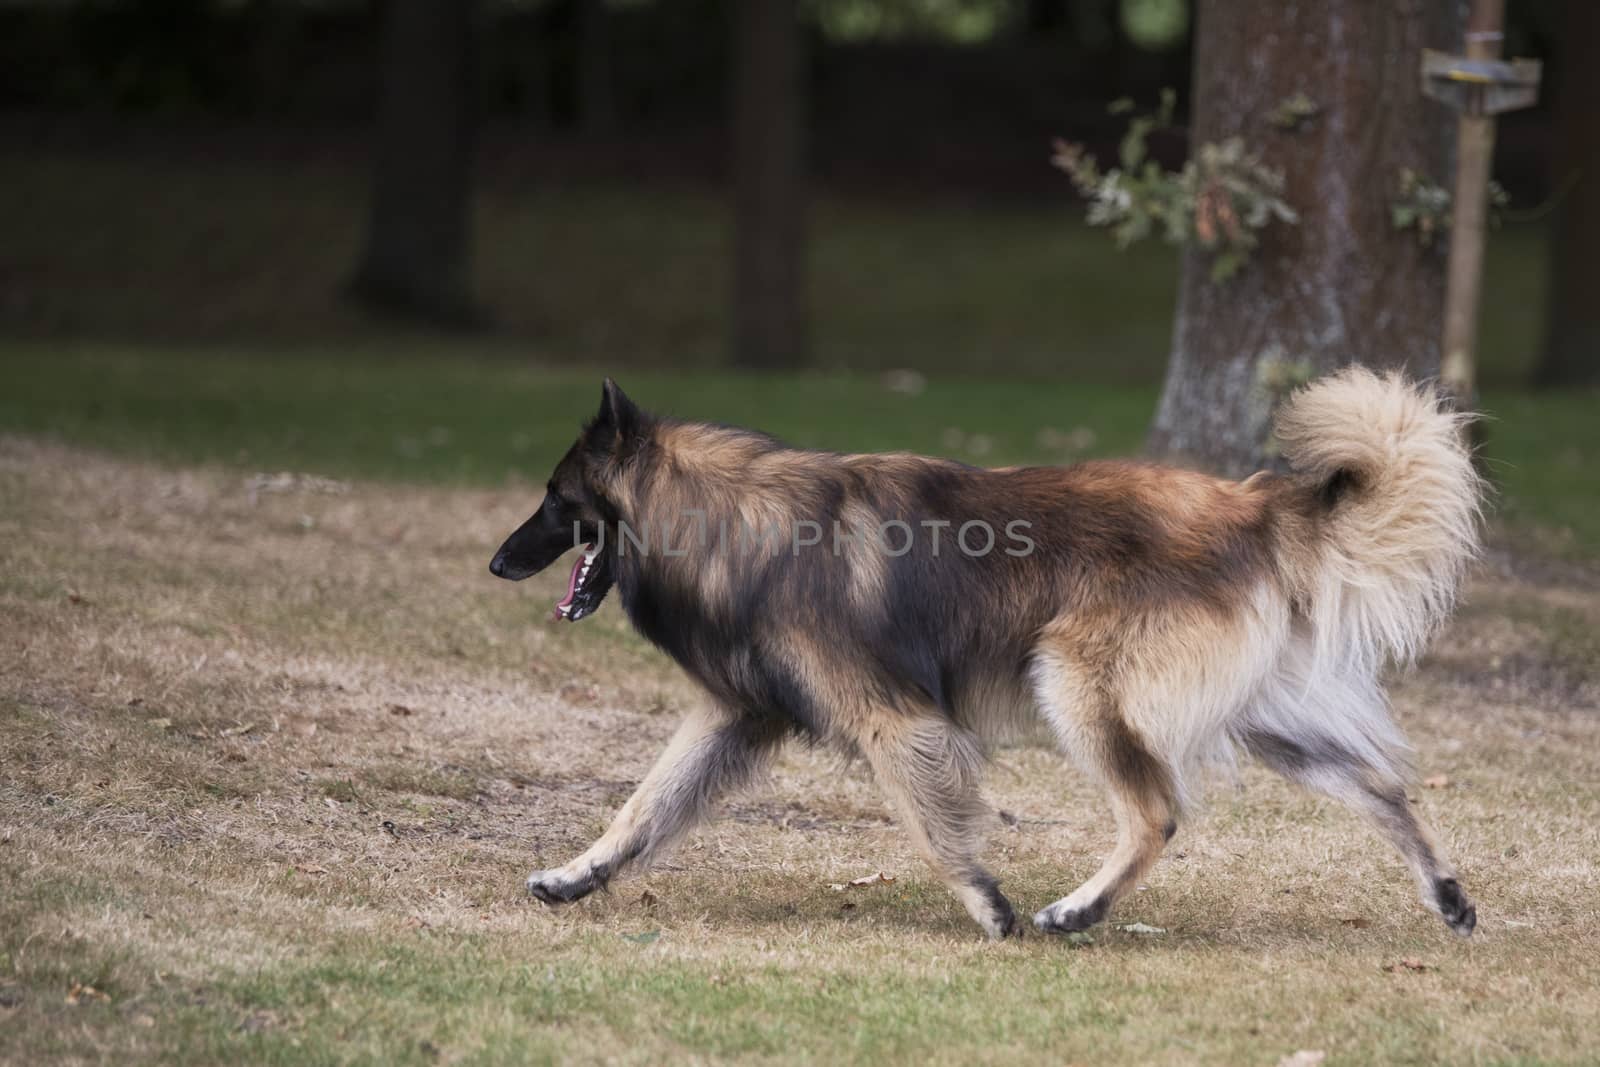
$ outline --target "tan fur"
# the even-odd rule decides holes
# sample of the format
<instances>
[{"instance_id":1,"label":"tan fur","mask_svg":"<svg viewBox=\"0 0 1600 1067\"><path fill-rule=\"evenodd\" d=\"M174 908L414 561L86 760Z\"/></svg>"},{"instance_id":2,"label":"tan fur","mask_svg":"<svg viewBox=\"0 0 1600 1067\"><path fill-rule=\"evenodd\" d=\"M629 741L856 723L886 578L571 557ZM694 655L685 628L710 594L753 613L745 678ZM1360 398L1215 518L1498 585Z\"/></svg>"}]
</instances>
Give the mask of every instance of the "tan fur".
<instances>
[{"instance_id":1,"label":"tan fur","mask_svg":"<svg viewBox=\"0 0 1600 1067\"><path fill-rule=\"evenodd\" d=\"M1128 487L1191 535L1175 538L1175 553L1204 543L1207 528L1244 521L1265 508L1275 508L1280 567L1226 613L1178 605L1135 614L1110 606L1101 614L1068 613L1045 631L1034 673L1040 704L1062 742L1107 783L1119 826L1118 847L1097 876L1039 916L1041 925L1068 926L1097 900L1114 902L1160 852L1157 822L1167 814L1162 799L1118 766L1105 723L1114 716L1169 774L1175 811L1192 798L1191 775L1207 763L1231 759L1233 744L1241 743L1304 784L1339 797L1375 819L1410 863L1431 907L1434 883L1454 876L1405 798L1406 745L1389 719L1376 674L1385 661L1412 658L1449 612L1465 565L1475 553L1482 486L1463 441L1462 417L1441 411L1432 392L1354 367L1301 391L1285 405L1277 429L1295 478L1286 484L1258 475L1239 485L1153 467ZM1307 495L1344 471L1354 482L1326 515L1313 515ZM1319 767L1296 752L1322 759Z\"/></svg>"},{"instance_id":2,"label":"tan fur","mask_svg":"<svg viewBox=\"0 0 1600 1067\"><path fill-rule=\"evenodd\" d=\"M992 937L1012 931L1012 910L978 860L985 809L977 788L981 743L1032 710L1063 749L1107 787L1119 839L1095 877L1034 916L1040 928L1060 933L1092 925L1143 877L1198 794L1203 770L1248 752L1296 781L1345 801L1380 825L1410 864L1426 899L1459 932L1470 932L1476 916L1431 837L1406 801L1407 745L1390 718L1378 674L1386 662L1411 659L1450 611L1463 570L1475 552L1482 486L1461 436L1463 417L1443 411L1431 391L1354 367L1309 386L1286 402L1277 425L1290 475L1259 474L1239 483L1148 464L1113 462L982 472L912 455L845 456L789 449L754 434L708 426L665 424L650 438L651 462L612 470L612 499L629 501L631 519L654 525L689 508L763 530L826 513L865 529L925 506L934 491L946 513L1031 514L1055 541L1052 555L923 572L965 584L949 593L998 610L962 634L981 643L988 627L1012 640L992 662L932 661L914 625L909 653L890 643L866 650L840 640L840 613L869 620L894 610L890 561L875 545L844 540L826 580L785 595L757 580L794 573L787 540L759 554L652 560L649 579L717 612L762 589L749 640L721 667L701 648L685 658L728 693L790 694L807 713L801 728L866 757L921 851ZM557 899L655 852L700 813L715 789L756 771L771 749L781 707L726 708L692 719L605 836L572 866L536 875L529 887ZM765 663L779 666L789 690L738 689Z\"/></svg>"}]
</instances>

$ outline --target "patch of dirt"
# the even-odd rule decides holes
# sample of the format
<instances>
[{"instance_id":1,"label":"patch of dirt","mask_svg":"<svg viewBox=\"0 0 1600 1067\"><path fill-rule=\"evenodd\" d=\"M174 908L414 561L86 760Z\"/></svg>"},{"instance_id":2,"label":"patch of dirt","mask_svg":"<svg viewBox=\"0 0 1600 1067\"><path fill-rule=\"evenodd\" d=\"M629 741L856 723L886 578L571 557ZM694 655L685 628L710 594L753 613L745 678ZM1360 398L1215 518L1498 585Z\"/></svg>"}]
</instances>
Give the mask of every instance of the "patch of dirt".
<instances>
[{"instance_id":1,"label":"patch of dirt","mask_svg":"<svg viewBox=\"0 0 1600 1067\"><path fill-rule=\"evenodd\" d=\"M253 494L227 471L174 471L9 440L0 449L10 508L0 525L0 714L0 913L31 962L91 946L195 989L232 968L247 974L325 943L436 943L443 954L481 932L514 955L601 975L607 952L622 952L627 975L646 951L653 965L730 968L751 976L875 975L885 958L1001 976L1059 948L1053 944L982 945L961 908L924 868L864 767L800 745L787 750L766 786L737 798L646 879L559 911L529 901L521 885L529 870L565 862L591 842L646 772L696 694L677 670L627 631L614 605L579 627L539 622L563 575L511 587L485 577L481 564L526 505L491 493L352 485L337 494L299 488ZM1393 692L1424 778L1448 784L1416 793L1482 906L1481 940L1413 981L1453 1007L1466 994L1443 986L1465 968L1535 990L1552 981L1549 959L1576 974L1599 932L1591 905L1600 806L1600 720L1594 671L1600 588L1568 571L1492 565L1475 577L1460 614L1418 673L1398 675ZM1168 965L1197 997L1236 979L1307 1004L1336 981L1367 1019L1393 996L1378 963L1406 957L1437 923L1416 902L1403 864L1352 815L1249 768L1237 790L1216 789L1117 919L1169 931L1161 939L1107 936L1073 955L1091 989L1124 989L1131 971ZM1115 833L1100 793L1047 747L1001 748L985 781L998 815L988 860L1022 913L1060 897L1093 871ZM1459 1019L1478 1049L1503 1053L1493 999ZM297 1021L250 1006L230 1017L230 1030L293 1031ZM7 979L0 1010L28 1015L38 997ZM896 879L840 898L827 888L880 870Z\"/></svg>"}]
</instances>

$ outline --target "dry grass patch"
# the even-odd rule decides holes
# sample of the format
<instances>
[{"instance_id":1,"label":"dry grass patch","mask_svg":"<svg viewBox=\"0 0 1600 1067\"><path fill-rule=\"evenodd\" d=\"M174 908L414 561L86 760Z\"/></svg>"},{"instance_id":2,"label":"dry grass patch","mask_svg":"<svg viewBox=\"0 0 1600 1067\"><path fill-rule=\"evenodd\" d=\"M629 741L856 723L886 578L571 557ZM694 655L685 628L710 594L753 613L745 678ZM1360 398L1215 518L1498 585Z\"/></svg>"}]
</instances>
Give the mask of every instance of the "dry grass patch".
<instances>
[{"instance_id":1,"label":"dry grass patch","mask_svg":"<svg viewBox=\"0 0 1600 1067\"><path fill-rule=\"evenodd\" d=\"M580 627L541 622L560 575L509 588L483 573L492 547L534 504L513 494L364 487L262 493L228 471L169 471L10 439L0 450L0 1059L9 1062L659 1062L663 1059L1274 1063L1298 1049L1326 1050L1329 1062L1591 1062L1600 1025L1600 645L1600 596L1593 575L1569 570L1531 580L1507 566L1487 568L1438 654L1398 687L1399 713L1419 745L1420 798L1481 906L1479 936L1460 943L1418 905L1399 860L1351 815L1254 770L1214 791L1211 810L1181 833L1144 888L1084 945L1036 937L990 946L913 856L864 772L820 751L791 750L769 786L736 799L661 870L562 911L528 902L521 878L584 847L638 780L693 694L673 669L627 631L614 604ZM1112 835L1098 797L1050 751L1026 746L998 752L988 787L999 811L990 858L1019 907L1039 908L1091 873ZM896 881L838 892L828 886L882 869Z\"/></svg>"}]
</instances>

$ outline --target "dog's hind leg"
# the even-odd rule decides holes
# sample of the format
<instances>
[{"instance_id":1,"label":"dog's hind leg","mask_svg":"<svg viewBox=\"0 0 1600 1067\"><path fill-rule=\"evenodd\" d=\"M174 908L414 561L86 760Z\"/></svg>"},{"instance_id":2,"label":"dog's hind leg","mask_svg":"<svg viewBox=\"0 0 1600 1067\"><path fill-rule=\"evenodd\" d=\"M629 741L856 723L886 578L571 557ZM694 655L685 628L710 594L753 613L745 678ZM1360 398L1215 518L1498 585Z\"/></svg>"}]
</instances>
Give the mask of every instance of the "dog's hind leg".
<instances>
[{"instance_id":1,"label":"dog's hind leg","mask_svg":"<svg viewBox=\"0 0 1600 1067\"><path fill-rule=\"evenodd\" d=\"M1457 935L1470 936L1476 925L1476 911L1426 825L1421 821L1407 797L1404 778L1389 761L1363 754L1362 747L1312 723L1256 722L1238 736L1247 749L1269 767L1303 786L1339 800L1367 816L1391 840L1413 871L1422 899Z\"/></svg>"},{"instance_id":2,"label":"dog's hind leg","mask_svg":"<svg viewBox=\"0 0 1600 1067\"><path fill-rule=\"evenodd\" d=\"M992 940L1014 934L1017 922L1012 907L1000 890L997 882L978 862L989 812L977 785L983 755L976 740L935 711L910 717L898 712L883 712L855 738L919 850Z\"/></svg>"},{"instance_id":3,"label":"dog's hind leg","mask_svg":"<svg viewBox=\"0 0 1600 1067\"><path fill-rule=\"evenodd\" d=\"M1044 932L1065 934L1084 930L1103 920L1117 900L1134 888L1157 859L1176 829L1177 806L1172 773L1124 720L1113 694L1092 682L1092 675L1060 659L1045 655L1035 663L1035 689L1040 708L1064 748L1107 786L1118 833L1116 846L1097 873L1073 892L1035 914L1034 925Z\"/></svg>"},{"instance_id":4,"label":"dog's hind leg","mask_svg":"<svg viewBox=\"0 0 1600 1067\"><path fill-rule=\"evenodd\" d=\"M717 796L748 781L769 764L785 732L780 722L744 717L713 707L692 713L679 728L670 744L604 833L585 853L560 868L535 872L526 880L529 893L548 904L572 902L603 886L627 865L644 865L700 822Z\"/></svg>"}]
</instances>

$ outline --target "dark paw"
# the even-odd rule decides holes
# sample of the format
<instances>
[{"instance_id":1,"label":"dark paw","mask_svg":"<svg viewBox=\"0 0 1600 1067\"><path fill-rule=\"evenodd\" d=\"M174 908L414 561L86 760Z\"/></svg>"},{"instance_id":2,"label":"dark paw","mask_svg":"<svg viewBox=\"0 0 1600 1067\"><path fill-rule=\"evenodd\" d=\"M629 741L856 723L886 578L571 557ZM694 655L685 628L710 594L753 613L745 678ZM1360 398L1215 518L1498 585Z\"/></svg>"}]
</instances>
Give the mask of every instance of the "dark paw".
<instances>
[{"instance_id":1,"label":"dark paw","mask_svg":"<svg viewBox=\"0 0 1600 1067\"><path fill-rule=\"evenodd\" d=\"M1109 911L1109 903L1105 897L1099 897L1087 906L1079 907L1068 907L1065 901L1058 901L1034 915L1034 925L1042 932L1053 934L1066 934L1084 931L1101 922Z\"/></svg>"},{"instance_id":2,"label":"dark paw","mask_svg":"<svg viewBox=\"0 0 1600 1067\"><path fill-rule=\"evenodd\" d=\"M1435 881L1433 887L1436 904L1443 919L1454 932L1464 937L1470 936L1476 927L1476 910L1454 877Z\"/></svg>"},{"instance_id":3,"label":"dark paw","mask_svg":"<svg viewBox=\"0 0 1600 1067\"><path fill-rule=\"evenodd\" d=\"M572 878L559 871L540 871L531 875L526 882L527 891L536 899L548 905L571 903L587 895L600 885L592 872L581 878Z\"/></svg>"},{"instance_id":4,"label":"dark paw","mask_svg":"<svg viewBox=\"0 0 1600 1067\"><path fill-rule=\"evenodd\" d=\"M991 912L990 921L984 924L987 931L992 939L999 940L1018 935L1021 931L1018 922L1016 914L1010 902L996 891L991 897Z\"/></svg>"},{"instance_id":5,"label":"dark paw","mask_svg":"<svg viewBox=\"0 0 1600 1067\"><path fill-rule=\"evenodd\" d=\"M1012 905L1000 890L997 882L986 874L979 872L970 886L981 895L981 904L962 894L971 914L978 922L991 940L1001 940L1019 933L1017 918Z\"/></svg>"}]
</instances>

